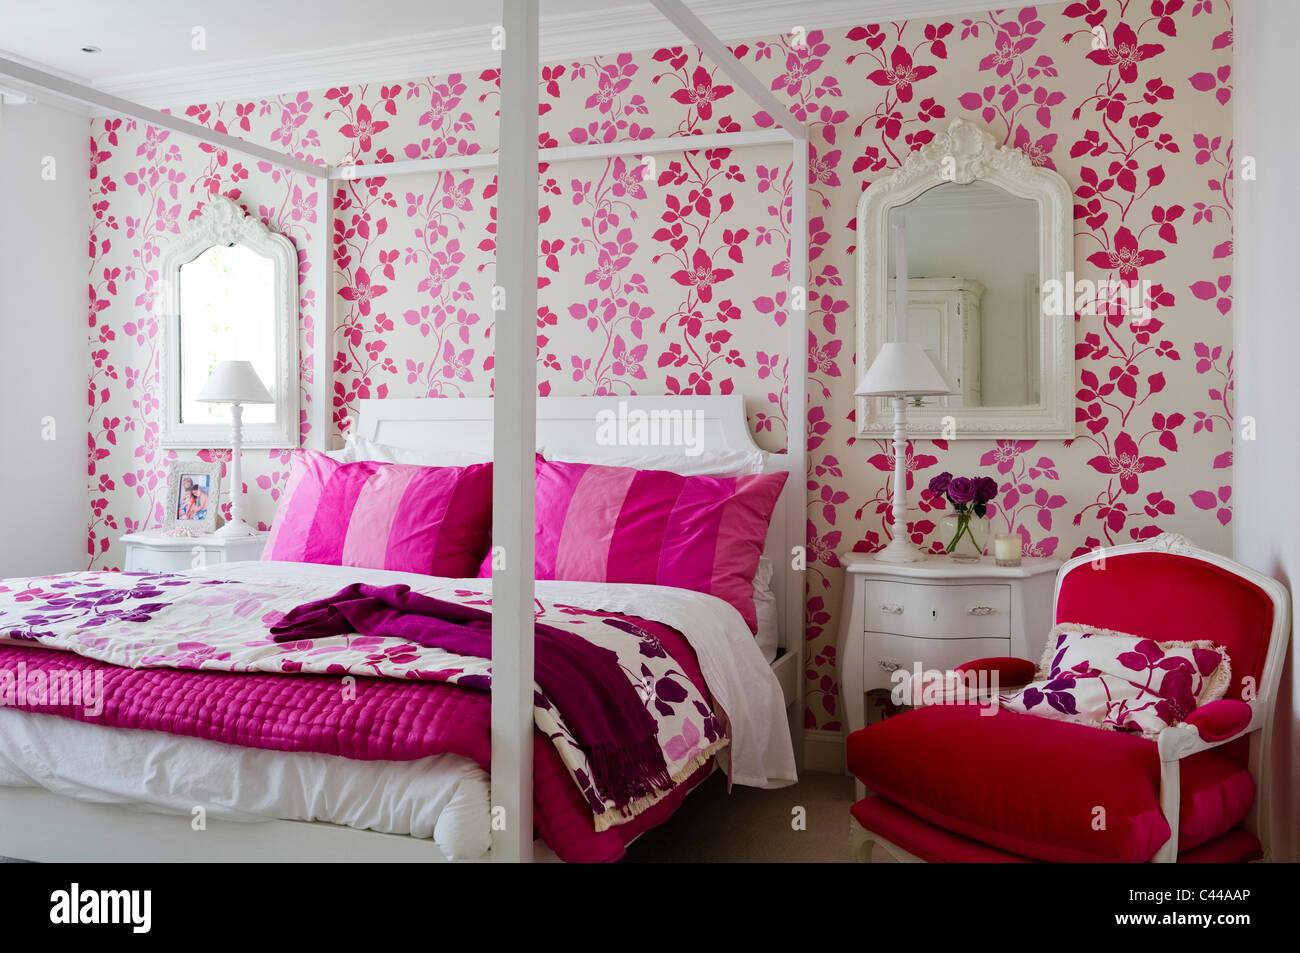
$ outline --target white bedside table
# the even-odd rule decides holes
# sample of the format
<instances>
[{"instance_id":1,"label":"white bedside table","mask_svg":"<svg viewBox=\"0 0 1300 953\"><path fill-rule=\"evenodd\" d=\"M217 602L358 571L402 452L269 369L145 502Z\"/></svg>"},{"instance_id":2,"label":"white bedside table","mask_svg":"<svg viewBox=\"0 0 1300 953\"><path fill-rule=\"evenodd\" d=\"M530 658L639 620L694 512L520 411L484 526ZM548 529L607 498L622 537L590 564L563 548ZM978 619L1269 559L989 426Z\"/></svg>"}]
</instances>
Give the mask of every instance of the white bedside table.
<instances>
[{"instance_id":1,"label":"white bedside table","mask_svg":"<svg viewBox=\"0 0 1300 953\"><path fill-rule=\"evenodd\" d=\"M191 537L165 536L159 531L148 531L124 535L119 539L126 546L124 571L163 572L179 572L227 562L260 559L269 534L261 534L244 537L223 537L210 534Z\"/></svg>"},{"instance_id":2,"label":"white bedside table","mask_svg":"<svg viewBox=\"0 0 1300 953\"><path fill-rule=\"evenodd\" d=\"M960 563L943 554L908 564L878 562L871 554L848 553L839 556L846 575L837 654L841 700L849 733L865 726L864 696L869 690L893 688L893 672L900 667L911 672L918 661L923 670L950 670L959 664L981 658L1011 656L1038 661L1050 629L1055 578L1062 561L1048 558L1024 558L1020 567L998 567L991 556L971 563Z\"/></svg>"}]
</instances>

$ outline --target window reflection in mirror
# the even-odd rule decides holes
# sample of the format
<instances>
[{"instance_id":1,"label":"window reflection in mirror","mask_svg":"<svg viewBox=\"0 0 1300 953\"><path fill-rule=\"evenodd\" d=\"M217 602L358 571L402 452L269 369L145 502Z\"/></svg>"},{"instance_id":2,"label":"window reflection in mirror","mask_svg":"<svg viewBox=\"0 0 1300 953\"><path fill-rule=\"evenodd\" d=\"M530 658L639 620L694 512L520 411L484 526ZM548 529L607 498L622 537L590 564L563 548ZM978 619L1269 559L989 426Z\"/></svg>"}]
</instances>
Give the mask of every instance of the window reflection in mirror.
<instances>
[{"instance_id":1,"label":"window reflection in mirror","mask_svg":"<svg viewBox=\"0 0 1300 953\"><path fill-rule=\"evenodd\" d=\"M179 324L181 423L222 424L230 422L229 405L198 402L195 398L218 362L224 360L249 360L272 395L276 397L275 302L275 273L273 261L243 245L211 246L179 268ZM254 404L243 407L244 424L275 422L275 404Z\"/></svg>"},{"instance_id":2,"label":"window reflection in mirror","mask_svg":"<svg viewBox=\"0 0 1300 953\"><path fill-rule=\"evenodd\" d=\"M946 406L1015 407L1038 404L1040 397L1041 306L1038 245L1040 232L1038 204L1033 199L1020 198L986 182L976 180L968 184L942 183L888 212L891 238L887 265L890 289L887 312L888 340L896 340L894 324L894 225L905 218L908 281L908 338L926 348L954 388L954 396L939 400ZM962 279L966 282L941 281L937 279Z\"/></svg>"}]
</instances>

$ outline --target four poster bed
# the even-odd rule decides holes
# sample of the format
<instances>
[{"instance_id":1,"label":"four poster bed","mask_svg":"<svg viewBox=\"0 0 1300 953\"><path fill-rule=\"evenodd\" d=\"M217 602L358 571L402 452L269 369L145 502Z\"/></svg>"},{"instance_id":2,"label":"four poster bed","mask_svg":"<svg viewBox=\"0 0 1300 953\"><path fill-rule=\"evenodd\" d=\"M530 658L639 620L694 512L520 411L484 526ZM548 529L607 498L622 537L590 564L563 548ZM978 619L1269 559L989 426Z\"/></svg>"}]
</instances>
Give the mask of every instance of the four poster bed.
<instances>
[{"instance_id":1,"label":"four poster bed","mask_svg":"<svg viewBox=\"0 0 1300 953\"><path fill-rule=\"evenodd\" d=\"M507 306L496 314L495 395L492 399L362 401L358 436L416 454L473 453L491 460L491 556L477 576L351 568L326 559L285 557L142 581L128 593L82 574L22 581L0 597L57 607L64 614L22 623L43 648L8 647L9 661L36 668L56 655L86 678L106 676L107 724L73 713L38 714L0 709L9 749L0 751L0 854L40 860L276 860L615 859L639 832L662 821L712 769L726 766L737 782L776 787L794 781L803 709L805 394L801 383L788 394L789 449L747 472L676 476L699 463L681 446L653 449L678 459L643 468L687 494L720 494L716 526L679 550L663 525L656 575L628 584L613 567L619 523L590 538L579 534L611 490L589 490L601 460L629 452L596 438L601 411L699 415L709 453L754 454L741 397L548 398L536 397L535 338L538 162L682 151L682 137L539 150L537 143L537 3L503 0L503 26L510 39L503 54L500 153L332 168L243 141L11 61L0 60L0 75L35 89L136 118L312 177L327 210L337 180L497 166L499 170L497 281ZM653 728L632 757L606 759L605 748L573 742L585 730L534 690L553 674L557 655L546 631L593 633L639 688ZM426 598L440 630L403 653L352 635L340 644L292 628L312 602L355 583L369 600ZM807 141L804 126L677 0L650 0L774 120L773 129L692 137L692 149L790 142L795 182L807 182ZM758 646L748 597L718 598L735 561L723 544L759 525L776 617L776 656L767 660ZM791 209L789 367L796 372L806 364L807 196L798 188ZM311 430L320 451L331 428L333 350L321 345L314 354ZM568 514L535 513L534 471L575 481ZM589 567L592 546L608 550L608 574L570 583L557 567L566 558ZM490 624L490 651L447 662L444 628L478 646ZM377 534L354 519L338 551L365 550ZM759 487L769 500L742 520L730 504ZM535 461L536 451L553 446L590 458L580 463ZM315 300L332 301L330 268L312 270ZM175 620L164 636L137 624L152 611ZM311 255L331 261L331 228L321 227ZM77 612L103 613L91 640L78 627ZM296 540L299 556L319 544L320 526ZM289 545L278 514L269 550ZM218 798L233 776L241 779L238 798ZM317 340L332 338L328 311L317 326ZM104 778L138 777L141 785L112 787ZM264 637L266 624L287 629L277 642ZM318 454L307 461L319 470L336 465ZM622 540L624 558L636 556L637 541ZM658 767L641 764L649 741ZM716 548L717 566L694 566ZM661 583L695 573L695 585ZM641 522L654 522L653 507L641 506Z\"/></svg>"}]
</instances>

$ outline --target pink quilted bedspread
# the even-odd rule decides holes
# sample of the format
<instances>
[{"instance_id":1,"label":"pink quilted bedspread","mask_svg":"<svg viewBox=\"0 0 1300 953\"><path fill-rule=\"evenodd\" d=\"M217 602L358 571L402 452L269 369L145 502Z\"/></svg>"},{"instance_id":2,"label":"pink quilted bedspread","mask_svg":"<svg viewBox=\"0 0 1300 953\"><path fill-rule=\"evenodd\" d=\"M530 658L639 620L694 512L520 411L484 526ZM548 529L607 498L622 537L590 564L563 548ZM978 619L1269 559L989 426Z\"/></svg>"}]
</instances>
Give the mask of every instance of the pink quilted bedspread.
<instances>
[{"instance_id":1,"label":"pink quilted bedspread","mask_svg":"<svg viewBox=\"0 0 1300 953\"><path fill-rule=\"evenodd\" d=\"M122 667L62 651L0 645L0 670L103 671L103 713L92 717L84 707L18 704L14 707L110 726L154 730L262 749L324 753L362 760L415 760L443 752L470 758L486 770L490 767L490 694L449 683L375 678L363 679L354 699L345 702L339 676L303 674L287 675ZM563 861L604 862L620 859L628 842L672 815L688 792L708 775L712 764L704 765L659 802L627 822L597 833L592 811L565 768L553 744L540 732L534 731L534 804L536 832ZM694 651L676 630L645 619L627 618L656 637L712 706Z\"/></svg>"}]
</instances>

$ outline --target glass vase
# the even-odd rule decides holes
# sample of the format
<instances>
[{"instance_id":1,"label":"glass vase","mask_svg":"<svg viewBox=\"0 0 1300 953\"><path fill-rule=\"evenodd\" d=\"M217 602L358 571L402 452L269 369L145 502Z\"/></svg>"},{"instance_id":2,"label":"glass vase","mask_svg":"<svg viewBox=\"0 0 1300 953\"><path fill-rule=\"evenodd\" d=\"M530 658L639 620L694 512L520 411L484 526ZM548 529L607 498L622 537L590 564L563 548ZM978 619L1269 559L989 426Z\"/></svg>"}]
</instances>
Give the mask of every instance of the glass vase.
<instances>
[{"instance_id":1,"label":"glass vase","mask_svg":"<svg viewBox=\"0 0 1300 953\"><path fill-rule=\"evenodd\" d=\"M987 517L982 518L969 513L951 513L942 517L940 538L944 544L946 554L955 561L964 562L978 561L984 554L990 538L990 523Z\"/></svg>"}]
</instances>

